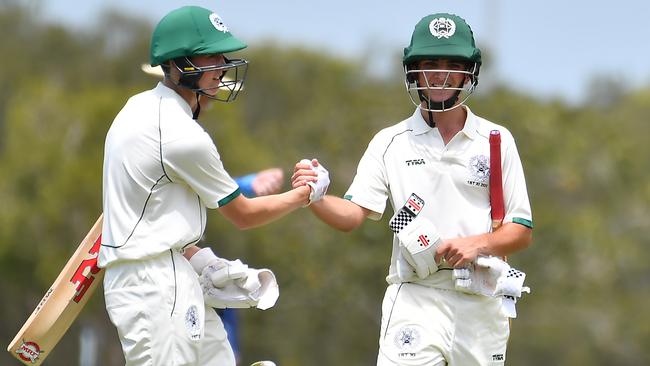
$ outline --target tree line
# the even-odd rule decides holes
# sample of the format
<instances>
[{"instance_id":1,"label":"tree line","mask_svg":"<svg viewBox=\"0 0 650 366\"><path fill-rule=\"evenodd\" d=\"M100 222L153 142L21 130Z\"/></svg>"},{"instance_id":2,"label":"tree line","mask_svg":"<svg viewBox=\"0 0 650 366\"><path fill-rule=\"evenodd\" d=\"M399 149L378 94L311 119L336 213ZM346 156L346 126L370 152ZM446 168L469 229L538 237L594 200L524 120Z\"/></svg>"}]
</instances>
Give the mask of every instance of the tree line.
<instances>
[{"instance_id":1,"label":"tree line","mask_svg":"<svg viewBox=\"0 0 650 366\"><path fill-rule=\"evenodd\" d=\"M650 320L644 305L650 302L650 267L646 253L650 230L649 215L650 190L648 168L649 144L650 86L634 90L606 82L596 83L589 102L574 106L559 100L544 100L509 89L507 83L498 84L470 98L471 110L510 129L516 138L526 174L535 225L533 246L509 260L526 273L532 293L519 302L519 316L513 323L507 363L513 365L637 365L650 363ZM1 303L0 338L9 343L101 211L101 180L104 137L113 118L131 94L154 87L156 79L141 72L139 66L147 61L151 23L118 13L109 13L89 32L77 32L36 18L22 5L0 7L0 29L7 35L0 44L3 61L0 76L0 172L0 279ZM312 365L374 365L378 341L380 308L390 256L391 235L387 227L388 211L380 222L368 222L351 234L334 231L303 210L261 229L239 232L215 212L210 213L204 243L226 258L240 258L252 266L274 269L282 293L276 306L269 311L240 311L243 363L270 357L283 366ZM294 163L304 157L317 157L330 169L332 194L343 195L354 176L357 162L375 131L406 118L413 109L404 89L397 54L393 73L379 78L368 73L363 59L346 59L299 47L254 43L240 54L251 61L246 88L234 104L216 104L200 118L217 145L227 169L236 176L271 166L280 166L289 177ZM85 326L95 330L101 342L100 365L123 364L116 334L106 316L100 290L48 359L49 364L77 365L78 334ZM1 364L11 364L7 353L0 353Z\"/></svg>"}]
</instances>

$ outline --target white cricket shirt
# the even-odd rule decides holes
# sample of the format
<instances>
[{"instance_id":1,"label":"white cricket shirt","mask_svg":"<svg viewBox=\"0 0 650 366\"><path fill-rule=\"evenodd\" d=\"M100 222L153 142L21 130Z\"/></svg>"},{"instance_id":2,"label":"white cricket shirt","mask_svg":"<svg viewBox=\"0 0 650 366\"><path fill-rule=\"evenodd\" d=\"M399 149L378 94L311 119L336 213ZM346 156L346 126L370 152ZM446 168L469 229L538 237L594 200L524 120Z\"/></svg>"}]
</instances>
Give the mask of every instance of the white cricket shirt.
<instances>
[{"instance_id":1,"label":"white cricket shirt","mask_svg":"<svg viewBox=\"0 0 650 366\"><path fill-rule=\"evenodd\" d=\"M464 128L445 145L437 128L430 128L422 117L418 108L410 118L382 130L374 136L359 163L357 173L344 198L372 211L370 218L378 221L384 213L387 198L395 212L402 207L413 192L425 201L421 214L433 222L443 239L469 236L491 232L491 213L489 195L489 134L491 130L499 130L501 134L502 167L505 214L504 223L512 221L532 228L531 210L523 170L513 137L507 129L473 114L469 108L464 107L467 112ZM451 287L451 271L441 271L422 281L413 281L434 284L438 287ZM391 263L387 280L392 283L396 275L396 264L399 254L399 240L394 236Z\"/></svg>"},{"instance_id":2,"label":"white cricket shirt","mask_svg":"<svg viewBox=\"0 0 650 366\"><path fill-rule=\"evenodd\" d=\"M135 260L154 256L170 249L181 249L194 244L202 237L206 221L206 207L215 208L223 206L240 194L239 187L225 170L215 145L209 135L192 117L191 108L183 98L160 82L155 88L131 97L116 117L108 132L105 143L103 174L103 205L104 217L101 248L98 261L100 268L121 260Z\"/></svg>"}]
</instances>

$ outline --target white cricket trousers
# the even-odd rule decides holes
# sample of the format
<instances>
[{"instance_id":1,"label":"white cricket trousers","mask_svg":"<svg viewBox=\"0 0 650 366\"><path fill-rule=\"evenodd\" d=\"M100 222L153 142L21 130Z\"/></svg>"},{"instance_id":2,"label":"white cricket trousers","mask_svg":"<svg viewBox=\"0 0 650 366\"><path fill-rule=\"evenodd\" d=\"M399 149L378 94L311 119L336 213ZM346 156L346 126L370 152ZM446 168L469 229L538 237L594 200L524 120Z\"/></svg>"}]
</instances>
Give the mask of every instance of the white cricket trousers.
<instances>
[{"instance_id":1,"label":"white cricket trousers","mask_svg":"<svg viewBox=\"0 0 650 366\"><path fill-rule=\"evenodd\" d=\"M500 313L500 300L495 298L430 287L412 283L390 284L386 291L382 306L382 315L379 352L377 366L469 366L504 365L507 343L509 335L509 319Z\"/></svg>"},{"instance_id":2,"label":"white cricket trousers","mask_svg":"<svg viewBox=\"0 0 650 366\"><path fill-rule=\"evenodd\" d=\"M197 275L187 260L178 252L170 250L156 257L144 260L119 262L107 267L104 279L104 287L106 307L112 323L116 326L127 366L202 366L206 365L225 366L235 366L235 357L227 338L226 332L220 318L213 309L205 306Z\"/></svg>"}]
</instances>

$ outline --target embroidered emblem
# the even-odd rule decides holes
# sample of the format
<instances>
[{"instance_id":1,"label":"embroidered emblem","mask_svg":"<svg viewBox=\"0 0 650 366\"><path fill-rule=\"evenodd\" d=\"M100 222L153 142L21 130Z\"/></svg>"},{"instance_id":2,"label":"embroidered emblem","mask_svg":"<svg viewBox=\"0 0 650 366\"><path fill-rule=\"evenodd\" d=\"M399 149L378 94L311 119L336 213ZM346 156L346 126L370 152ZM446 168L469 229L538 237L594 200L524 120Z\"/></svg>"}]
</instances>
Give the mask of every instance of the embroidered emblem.
<instances>
[{"instance_id":1,"label":"embroidered emblem","mask_svg":"<svg viewBox=\"0 0 650 366\"><path fill-rule=\"evenodd\" d=\"M487 187L488 182L490 173L489 160L485 155L477 155L470 158L469 165L470 180L471 180L470 184L479 185L483 187Z\"/></svg>"},{"instance_id":2,"label":"embroidered emblem","mask_svg":"<svg viewBox=\"0 0 650 366\"><path fill-rule=\"evenodd\" d=\"M211 13L209 17L210 20L213 25L217 30L225 33L228 32L228 28L219 16L219 15L215 13Z\"/></svg>"},{"instance_id":3,"label":"embroidered emblem","mask_svg":"<svg viewBox=\"0 0 650 366\"><path fill-rule=\"evenodd\" d=\"M433 19L429 25L429 29L432 35L438 39L443 38L449 38L454 35L456 28L455 22L451 19L443 17Z\"/></svg>"},{"instance_id":4,"label":"embroidered emblem","mask_svg":"<svg viewBox=\"0 0 650 366\"><path fill-rule=\"evenodd\" d=\"M201 335L201 321L198 314L196 305L191 305L188 309L185 316L185 324L189 335L192 340L196 340L200 339Z\"/></svg>"},{"instance_id":5,"label":"embroidered emblem","mask_svg":"<svg viewBox=\"0 0 650 366\"><path fill-rule=\"evenodd\" d=\"M415 328L407 326L403 326L398 332L395 337L395 343L397 347L401 350L406 351L411 351L417 348L420 342L421 338L419 332Z\"/></svg>"}]
</instances>

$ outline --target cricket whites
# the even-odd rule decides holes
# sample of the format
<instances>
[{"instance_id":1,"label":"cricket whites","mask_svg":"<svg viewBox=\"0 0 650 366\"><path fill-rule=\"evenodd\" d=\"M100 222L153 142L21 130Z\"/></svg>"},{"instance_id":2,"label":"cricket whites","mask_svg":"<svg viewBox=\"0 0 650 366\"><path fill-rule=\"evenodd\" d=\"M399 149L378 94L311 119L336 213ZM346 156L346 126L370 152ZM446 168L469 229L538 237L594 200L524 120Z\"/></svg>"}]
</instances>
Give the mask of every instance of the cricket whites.
<instances>
[{"instance_id":1,"label":"cricket whites","mask_svg":"<svg viewBox=\"0 0 650 366\"><path fill-rule=\"evenodd\" d=\"M15 337L7 349L11 354L26 365L40 365L62 337L76 318L101 281L104 273L97 265L97 259L100 248L103 216L101 215L80 244L59 275Z\"/></svg>"}]
</instances>

